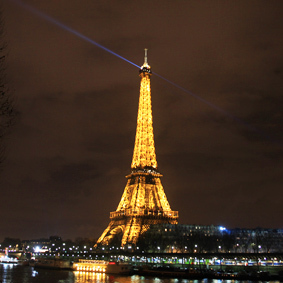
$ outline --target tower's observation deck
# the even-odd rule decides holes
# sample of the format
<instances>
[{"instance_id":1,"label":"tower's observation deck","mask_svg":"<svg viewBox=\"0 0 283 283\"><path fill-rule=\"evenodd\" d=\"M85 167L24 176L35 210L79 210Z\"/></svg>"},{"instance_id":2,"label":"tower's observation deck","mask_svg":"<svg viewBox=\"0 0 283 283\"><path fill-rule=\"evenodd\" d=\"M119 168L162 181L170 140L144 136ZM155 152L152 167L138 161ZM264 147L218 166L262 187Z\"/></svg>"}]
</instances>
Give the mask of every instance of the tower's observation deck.
<instances>
[{"instance_id":1,"label":"tower's observation deck","mask_svg":"<svg viewBox=\"0 0 283 283\"><path fill-rule=\"evenodd\" d=\"M166 196L160 179L162 176L158 171L154 142L151 97L150 79L152 72L147 60L147 51L145 48L145 58L144 63L141 67L139 74L141 79L140 86L140 92L135 143L131 167L132 171L130 175L126 176L127 182L124 192L116 211L110 213L110 223L97 242L97 244L109 244L114 237L120 235L122 246L128 243L136 243L139 236L147 230L151 224L169 223L173 224L177 224L178 218L178 211L172 211Z\"/></svg>"}]
</instances>

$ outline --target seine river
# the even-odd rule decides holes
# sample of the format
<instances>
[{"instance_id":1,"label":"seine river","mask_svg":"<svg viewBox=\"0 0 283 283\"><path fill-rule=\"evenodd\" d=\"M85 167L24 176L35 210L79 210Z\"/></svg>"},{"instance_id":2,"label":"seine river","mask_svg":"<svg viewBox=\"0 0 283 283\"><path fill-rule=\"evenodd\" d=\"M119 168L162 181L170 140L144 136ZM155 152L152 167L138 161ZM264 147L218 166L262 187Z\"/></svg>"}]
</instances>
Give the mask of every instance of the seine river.
<instances>
[{"instance_id":1,"label":"seine river","mask_svg":"<svg viewBox=\"0 0 283 283\"><path fill-rule=\"evenodd\" d=\"M160 278L137 276L138 275L130 276L116 276L108 275L100 273L95 273L74 271L66 271L50 270L38 269L36 270L32 267L8 264L0 264L0 282L3 283L99 283L160 283L218 283L222 282L233 283L240 283L251 282L249 281L223 280L209 280L205 279L201 280L196 280ZM279 283L279 281L269 281L274 282Z\"/></svg>"}]
</instances>

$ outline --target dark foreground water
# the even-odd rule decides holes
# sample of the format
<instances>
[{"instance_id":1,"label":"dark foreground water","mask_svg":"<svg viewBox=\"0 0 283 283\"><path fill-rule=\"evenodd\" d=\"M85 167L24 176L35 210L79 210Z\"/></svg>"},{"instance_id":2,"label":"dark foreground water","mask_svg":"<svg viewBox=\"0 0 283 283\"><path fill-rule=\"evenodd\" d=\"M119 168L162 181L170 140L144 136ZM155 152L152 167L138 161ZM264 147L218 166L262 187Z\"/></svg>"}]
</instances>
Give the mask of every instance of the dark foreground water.
<instances>
[{"instance_id":1,"label":"dark foreground water","mask_svg":"<svg viewBox=\"0 0 283 283\"><path fill-rule=\"evenodd\" d=\"M170 278L164 278L146 277L134 275L135 276L118 276L108 275L100 273L93 273L89 272L49 270L41 269L36 270L32 267L15 265L9 264L0 264L0 283L101 283L169 283L225 283L223 282L232 283L244 283L250 281L224 280L209 280L205 279L201 280L193 280ZM274 282L279 283L279 281L269 281Z\"/></svg>"}]
</instances>

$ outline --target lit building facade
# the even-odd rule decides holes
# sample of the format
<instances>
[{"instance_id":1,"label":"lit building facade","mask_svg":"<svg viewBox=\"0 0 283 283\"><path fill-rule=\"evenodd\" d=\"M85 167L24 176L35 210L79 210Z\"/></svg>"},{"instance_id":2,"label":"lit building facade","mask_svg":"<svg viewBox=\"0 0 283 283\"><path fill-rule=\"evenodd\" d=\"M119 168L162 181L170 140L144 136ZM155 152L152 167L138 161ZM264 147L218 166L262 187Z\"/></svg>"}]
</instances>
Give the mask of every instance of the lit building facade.
<instances>
[{"instance_id":1,"label":"lit building facade","mask_svg":"<svg viewBox=\"0 0 283 283\"><path fill-rule=\"evenodd\" d=\"M227 229L222 226L206 225L166 224L159 224L157 225L153 225L142 235L137 244L140 250L147 252L169 252L194 253L283 253L283 229L268 229L264 228L246 229L241 228Z\"/></svg>"}]
</instances>

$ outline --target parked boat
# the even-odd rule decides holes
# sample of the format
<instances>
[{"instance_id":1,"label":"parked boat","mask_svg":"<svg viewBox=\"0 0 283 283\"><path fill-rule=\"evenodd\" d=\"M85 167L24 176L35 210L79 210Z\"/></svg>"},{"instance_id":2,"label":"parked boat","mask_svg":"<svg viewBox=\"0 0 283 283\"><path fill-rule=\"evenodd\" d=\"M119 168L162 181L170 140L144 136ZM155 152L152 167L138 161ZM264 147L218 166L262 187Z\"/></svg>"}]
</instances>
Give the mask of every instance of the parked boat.
<instances>
[{"instance_id":1,"label":"parked boat","mask_svg":"<svg viewBox=\"0 0 283 283\"><path fill-rule=\"evenodd\" d=\"M30 262L30 266L37 268L56 269L72 269L72 263L68 260L58 259L40 258Z\"/></svg>"},{"instance_id":2,"label":"parked boat","mask_svg":"<svg viewBox=\"0 0 283 283\"><path fill-rule=\"evenodd\" d=\"M283 277L280 273L277 275L270 275L269 272L254 272L248 273L245 271L234 272L222 271L224 270L219 271L215 271L211 269L192 269L194 268L186 269L182 269L171 267L149 267L145 266L138 270L137 274L144 276L165 277L175 278L194 279L203 279L205 278L210 279L233 280L258 281L276 281L278 280L282 282Z\"/></svg>"},{"instance_id":3,"label":"parked boat","mask_svg":"<svg viewBox=\"0 0 283 283\"><path fill-rule=\"evenodd\" d=\"M168 266L160 267L162 266L156 267L152 267L144 266L137 271L137 274L144 276L168 277L173 278L180 278L197 279L201 279L205 278L208 274L208 273L209 272L205 273L199 270L193 269L184 269L176 268Z\"/></svg>"},{"instance_id":4,"label":"parked boat","mask_svg":"<svg viewBox=\"0 0 283 283\"><path fill-rule=\"evenodd\" d=\"M97 272L104 273L125 275L130 273L131 271L131 265L127 263L117 262L112 262L100 260L86 260L80 259L79 261L73 264L73 265L74 270L80 271Z\"/></svg>"},{"instance_id":5,"label":"parked boat","mask_svg":"<svg viewBox=\"0 0 283 283\"><path fill-rule=\"evenodd\" d=\"M18 259L16 258L10 257L5 255L5 256L0 257L0 263L18 264L16 263L18 263Z\"/></svg>"}]
</instances>

